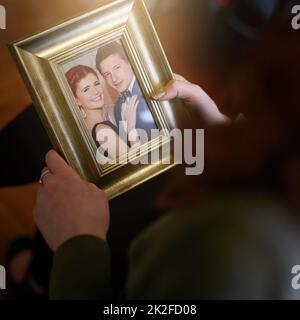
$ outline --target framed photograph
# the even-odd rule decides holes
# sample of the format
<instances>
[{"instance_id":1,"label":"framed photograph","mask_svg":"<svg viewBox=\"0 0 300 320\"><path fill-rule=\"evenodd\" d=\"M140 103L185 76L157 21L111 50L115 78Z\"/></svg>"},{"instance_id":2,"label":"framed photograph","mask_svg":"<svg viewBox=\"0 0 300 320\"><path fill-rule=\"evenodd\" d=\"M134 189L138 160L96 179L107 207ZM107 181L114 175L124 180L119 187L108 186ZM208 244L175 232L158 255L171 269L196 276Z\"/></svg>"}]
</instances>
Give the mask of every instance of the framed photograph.
<instances>
[{"instance_id":1,"label":"framed photograph","mask_svg":"<svg viewBox=\"0 0 300 320\"><path fill-rule=\"evenodd\" d=\"M159 93L173 75L146 8L142 0L101 1L98 8L22 40L11 43L10 49L17 63L37 110L54 146L65 158L68 163L85 179L96 184L104 190L110 199L175 166L172 148L172 131L188 118L187 112L179 100L159 102L150 98Z\"/></svg>"}]
</instances>

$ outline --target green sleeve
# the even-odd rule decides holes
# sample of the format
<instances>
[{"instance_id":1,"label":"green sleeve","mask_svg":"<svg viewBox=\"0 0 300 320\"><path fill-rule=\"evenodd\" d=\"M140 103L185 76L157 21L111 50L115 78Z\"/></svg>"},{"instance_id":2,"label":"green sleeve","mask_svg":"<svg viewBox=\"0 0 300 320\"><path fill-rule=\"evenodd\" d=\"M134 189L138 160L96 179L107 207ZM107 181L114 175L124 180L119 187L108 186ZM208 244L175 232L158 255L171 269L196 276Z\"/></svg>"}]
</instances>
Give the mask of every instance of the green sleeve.
<instances>
[{"instance_id":1,"label":"green sleeve","mask_svg":"<svg viewBox=\"0 0 300 320\"><path fill-rule=\"evenodd\" d=\"M161 300L170 299L174 300L217 299L259 299L270 298L274 287L272 282L276 275L275 269L276 261L267 241L257 225L257 221L261 221L263 214L259 216L247 201L238 203L239 198L236 197L232 200L227 198L201 205L193 209L167 214L145 230L132 243L129 253L129 275L125 293L127 299Z\"/></svg>"},{"instance_id":2,"label":"green sleeve","mask_svg":"<svg viewBox=\"0 0 300 320\"><path fill-rule=\"evenodd\" d=\"M110 265L110 251L107 243L102 239L92 236L77 236L67 241L60 246L55 253L54 258L51 276L49 294L49 299L54 300L100 300L112 298L111 276Z\"/></svg>"}]
</instances>

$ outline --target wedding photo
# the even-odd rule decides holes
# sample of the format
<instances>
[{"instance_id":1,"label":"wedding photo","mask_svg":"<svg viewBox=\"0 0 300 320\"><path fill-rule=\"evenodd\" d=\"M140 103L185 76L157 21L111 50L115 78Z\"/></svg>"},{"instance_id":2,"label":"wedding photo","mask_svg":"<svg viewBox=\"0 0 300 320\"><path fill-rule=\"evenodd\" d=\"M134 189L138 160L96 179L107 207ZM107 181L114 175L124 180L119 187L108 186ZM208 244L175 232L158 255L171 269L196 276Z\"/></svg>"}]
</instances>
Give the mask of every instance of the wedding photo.
<instances>
[{"instance_id":1,"label":"wedding photo","mask_svg":"<svg viewBox=\"0 0 300 320\"><path fill-rule=\"evenodd\" d=\"M101 148L105 156L114 159L149 141L151 137L151 130L157 129L153 116L147 104L132 67L120 42L116 41L87 53L84 55L63 65L66 78L74 96L82 117L98 149Z\"/></svg>"}]
</instances>

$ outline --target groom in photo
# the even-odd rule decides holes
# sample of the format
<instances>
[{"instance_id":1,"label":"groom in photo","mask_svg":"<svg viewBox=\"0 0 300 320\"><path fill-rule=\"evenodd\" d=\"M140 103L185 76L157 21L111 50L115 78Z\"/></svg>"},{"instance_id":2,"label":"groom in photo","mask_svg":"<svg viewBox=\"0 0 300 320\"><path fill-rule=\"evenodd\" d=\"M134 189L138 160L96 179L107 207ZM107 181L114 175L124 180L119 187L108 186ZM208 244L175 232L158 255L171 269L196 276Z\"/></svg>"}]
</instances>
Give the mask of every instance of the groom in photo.
<instances>
[{"instance_id":1,"label":"groom in photo","mask_svg":"<svg viewBox=\"0 0 300 320\"><path fill-rule=\"evenodd\" d=\"M138 102L136 118L136 129L142 129L148 134L144 138L141 134L141 144L145 143L149 141L151 137L151 129L157 129L154 119L147 105L130 64L121 45L116 42L113 42L104 47L99 49L96 56L96 66L108 85L115 89L120 95L114 107L114 114L121 137L126 139L127 135L125 129L121 123L121 121L125 121L124 116L128 98L134 96L138 96Z\"/></svg>"}]
</instances>

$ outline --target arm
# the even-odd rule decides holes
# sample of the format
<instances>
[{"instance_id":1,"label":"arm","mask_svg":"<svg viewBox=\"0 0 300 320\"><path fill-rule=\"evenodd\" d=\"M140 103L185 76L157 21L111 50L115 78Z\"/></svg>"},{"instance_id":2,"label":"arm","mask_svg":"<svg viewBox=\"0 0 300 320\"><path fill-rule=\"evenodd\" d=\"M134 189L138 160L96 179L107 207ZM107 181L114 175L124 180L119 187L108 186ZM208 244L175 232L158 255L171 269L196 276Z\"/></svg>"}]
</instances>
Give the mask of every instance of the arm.
<instances>
[{"instance_id":1,"label":"arm","mask_svg":"<svg viewBox=\"0 0 300 320\"><path fill-rule=\"evenodd\" d=\"M110 267L110 251L107 243L103 240L95 236L81 235L66 241L57 249L54 256L49 293L49 299L54 300L100 300L112 298L112 293Z\"/></svg>"},{"instance_id":2,"label":"arm","mask_svg":"<svg viewBox=\"0 0 300 320\"><path fill-rule=\"evenodd\" d=\"M106 243L106 238L109 226L109 210L107 198L104 193L94 185L83 181L65 162L56 152L50 151L46 156L47 171L45 171L37 193L36 203L33 214L38 227L49 246L55 252L50 289L50 299L95 299L110 298L111 292L109 257L109 249Z\"/></svg>"}]
</instances>

